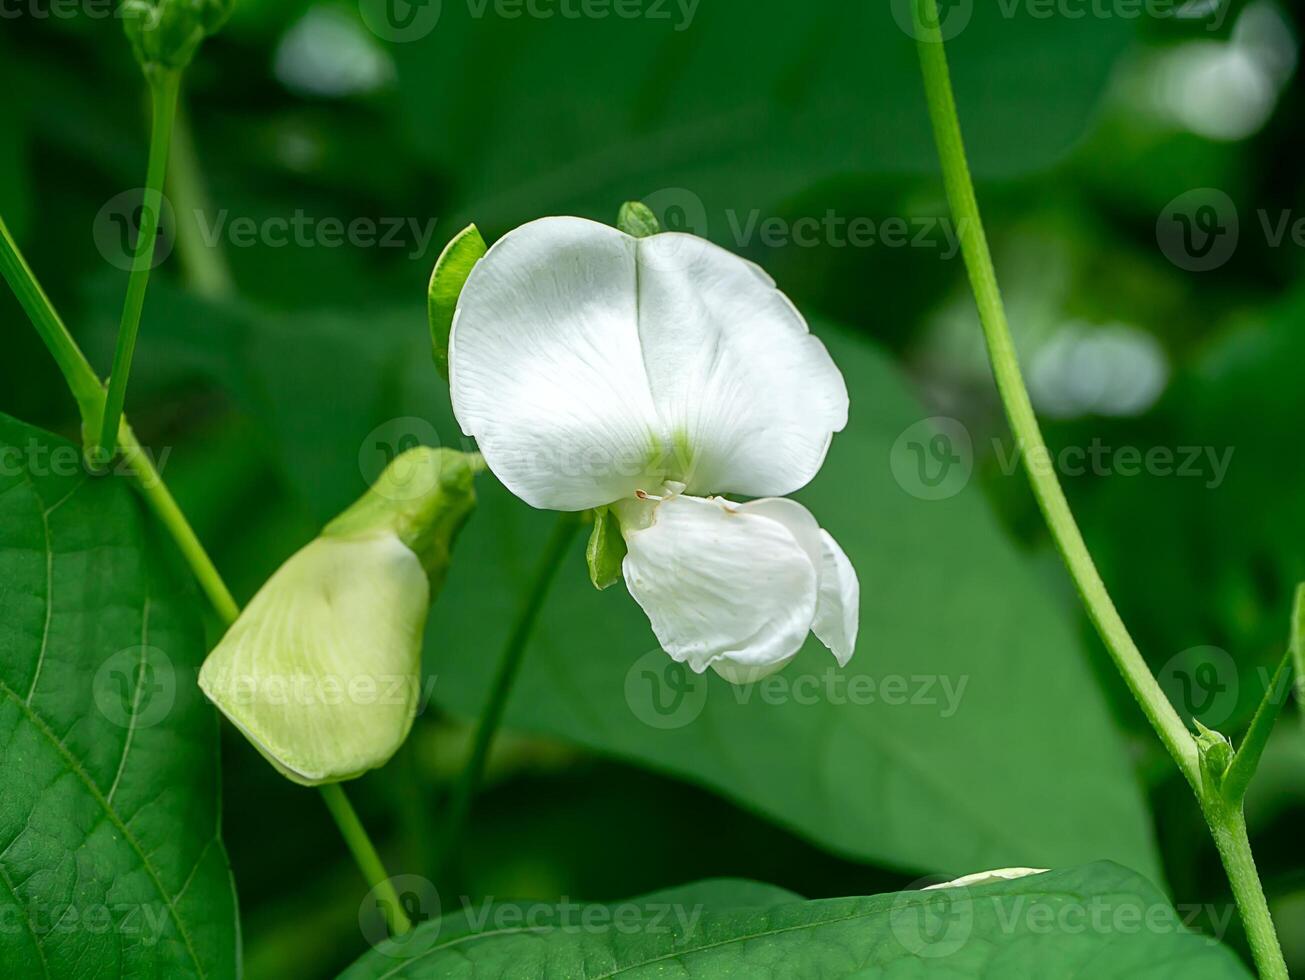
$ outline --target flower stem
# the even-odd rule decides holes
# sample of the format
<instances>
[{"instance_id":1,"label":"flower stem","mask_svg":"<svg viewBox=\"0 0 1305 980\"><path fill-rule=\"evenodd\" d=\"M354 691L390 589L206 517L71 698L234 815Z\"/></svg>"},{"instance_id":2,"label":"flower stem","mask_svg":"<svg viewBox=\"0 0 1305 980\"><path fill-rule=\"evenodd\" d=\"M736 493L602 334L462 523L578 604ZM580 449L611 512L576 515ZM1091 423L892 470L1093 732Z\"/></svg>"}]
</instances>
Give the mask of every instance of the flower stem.
<instances>
[{"instance_id":1,"label":"flower stem","mask_svg":"<svg viewBox=\"0 0 1305 980\"><path fill-rule=\"evenodd\" d=\"M147 173L135 252L123 308L98 445L91 450L91 459L105 466L114 454L135 345L158 234L163 203L163 189L181 78L180 70L147 71L151 96L152 120Z\"/></svg>"},{"instance_id":2,"label":"flower stem","mask_svg":"<svg viewBox=\"0 0 1305 980\"><path fill-rule=\"evenodd\" d=\"M84 424L100 416L104 401L104 387L46 295L0 217L0 270L53 356L81 410ZM125 418L120 421L118 436L125 459L134 474L139 491L173 538L223 623L229 626L239 614L239 607L148 454L143 449ZM393 895L393 888L365 831L338 785L321 787L323 796L365 878L398 914L391 921L392 932L405 931L409 923Z\"/></svg>"},{"instance_id":3,"label":"flower stem","mask_svg":"<svg viewBox=\"0 0 1305 980\"><path fill-rule=\"evenodd\" d=\"M1272 677L1247 731L1241 740L1233 759L1221 780L1221 791L1229 803L1240 805L1269 740L1270 733L1283 705L1288 698L1293 671L1293 651L1289 649Z\"/></svg>"},{"instance_id":4,"label":"flower stem","mask_svg":"<svg viewBox=\"0 0 1305 980\"><path fill-rule=\"evenodd\" d=\"M944 47L938 29L936 0L917 0L918 49L928 102L949 202L953 213L999 391L1023 459L1040 458L1047 450L1019 367L967 163ZM1197 745L1159 685L1123 623L1096 568L1054 472L1042 467L1025 467L1039 506L1090 616L1136 700L1188 782L1199 791L1200 775Z\"/></svg>"},{"instance_id":5,"label":"flower stem","mask_svg":"<svg viewBox=\"0 0 1305 980\"><path fill-rule=\"evenodd\" d=\"M505 710L508 698L532 632L559 566L580 524L579 515L564 512L559 517L537 565L531 584L500 659L489 699L479 719L470 755L453 790L443 843L435 871L439 873L446 867L460 841L475 793L480 785L489 751Z\"/></svg>"},{"instance_id":6,"label":"flower stem","mask_svg":"<svg viewBox=\"0 0 1305 980\"><path fill-rule=\"evenodd\" d=\"M1263 978L1286 978L1286 968L1250 850L1241 804L1228 801L1219 786L1208 785L1203 777L1199 747L1155 679L1123 623L1096 568L1054 472L1040 467L1026 467L1035 497L1092 621L1141 709L1196 794L1230 880L1257 966ZM928 105L945 183L998 388L1024 460L1040 457L1047 450L1020 371L967 161L939 23L936 0L913 0L918 50Z\"/></svg>"},{"instance_id":7,"label":"flower stem","mask_svg":"<svg viewBox=\"0 0 1305 980\"><path fill-rule=\"evenodd\" d=\"M93 369L64 324L24 258L2 217L0 217L0 271L53 357L78 405L84 430L93 431L90 427L98 425L105 390Z\"/></svg>"},{"instance_id":8,"label":"flower stem","mask_svg":"<svg viewBox=\"0 0 1305 980\"><path fill-rule=\"evenodd\" d=\"M400 903L395 888L362 824L339 784L328 784L320 787L322 795L358 865L374 889L392 935L403 935L412 929L412 923Z\"/></svg>"},{"instance_id":9,"label":"flower stem","mask_svg":"<svg viewBox=\"0 0 1305 980\"><path fill-rule=\"evenodd\" d=\"M1249 844L1245 819L1240 801L1232 803L1213 793L1209 801L1203 804L1203 811L1230 883L1256 967L1262 980L1287 980L1288 972Z\"/></svg>"}]
</instances>

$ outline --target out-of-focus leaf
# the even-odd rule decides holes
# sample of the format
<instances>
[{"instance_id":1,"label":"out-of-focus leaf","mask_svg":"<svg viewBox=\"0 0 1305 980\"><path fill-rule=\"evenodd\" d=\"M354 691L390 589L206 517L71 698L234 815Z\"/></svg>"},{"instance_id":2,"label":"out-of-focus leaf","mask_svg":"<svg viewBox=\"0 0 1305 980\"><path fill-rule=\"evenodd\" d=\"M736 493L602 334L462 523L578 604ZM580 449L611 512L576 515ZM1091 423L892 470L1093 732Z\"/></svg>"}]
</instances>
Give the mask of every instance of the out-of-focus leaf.
<instances>
[{"instance_id":1,"label":"out-of-focus leaf","mask_svg":"<svg viewBox=\"0 0 1305 980\"><path fill-rule=\"evenodd\" d=\"M77 446L0 415L0 619L0 914L0 960L14 976L228 977L236 975L239 960L235 897L220 830L216 717L194 683L204 644L195 598L120 477L86 478Z\"/></svg>"},{"instance_id":2,"label":"out-of-focus leaf","mask_svg":"<svg viewBox=\"0 0 1305 980\"><path fill-rule=\"evenodd\" d=\"M431 159L456 179L468 214L489 228L533 214L584 210L606 221L620 201L640 196L663 221L679 207L701 235L694 205L716 215L768 208L795 191L826 178L936 169L936 155L928 126L913 39L902 26L906 2L801 6L774 0L751 3L744 18L728 5L686 2L635 4L635 15L595 17L503 17L474 3L408 4L401 24L392 4L368 0L362 13L378 32L398 34L393 50L411 129ZM949 53L974 168L981 174L1008 175L1044 167L1062 155L1082 133L1134 25L1119 18L1039 17L1025 4L958 3Z\"/></svg>"},{"instance_id":3,"label":"out-of-focus leaf","mask_svg":"<svg viewBox=\"0 0 1305 980\"><path fill-rule=\"evenodd\" d=\"M618 977L645 980L672 975L706 979L761 976L829 978L925 975L928 970L959 979L997 976L1110 980L1117 978L1247 978L1251 976L1228 949L1187 929L1164 897L1140 876L1106 862L991 884L806 902L788 902L763 894L764 906L728 907L707 900L746 897L707 882L610 906L484 906L425 923L404 940L384 942L343 973L342 980L389 977L415 980L467 976L521 980Z\"/></svg>"}]
</instances>

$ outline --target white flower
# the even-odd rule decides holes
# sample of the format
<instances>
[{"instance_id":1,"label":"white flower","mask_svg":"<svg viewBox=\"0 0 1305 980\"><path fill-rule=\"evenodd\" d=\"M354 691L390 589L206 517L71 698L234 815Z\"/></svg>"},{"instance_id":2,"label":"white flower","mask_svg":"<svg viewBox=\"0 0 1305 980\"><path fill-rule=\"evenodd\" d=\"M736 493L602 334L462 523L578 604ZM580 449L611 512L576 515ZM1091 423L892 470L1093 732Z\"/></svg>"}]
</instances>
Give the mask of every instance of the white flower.
<instances>
[{"instance_id":1,"label":"white flower","mask_svg":"<svg viewBox=\"0 0 1305 980\"><path fill-rule=\"evenodd\" d=\"M566 511L612 506L627 545L623 576L666 652L700 672L711 666L731 680L743 681L777 669L793 657L811 630L846 664L856 639L858 591L856 575L841 549L800 504L779 498L809 483L825 458L833 434L847 424L848 398L842 375L792 304L760 268L699 238L674 232L639 238L583 218L557 217L530 222L501 238L472 270L460 296L449 340L450 382L455 413L465 433L474 436L489 468L512 492L535 507ZM769 498L736 505L717 494Z\"/></svg>"}]
</instances>

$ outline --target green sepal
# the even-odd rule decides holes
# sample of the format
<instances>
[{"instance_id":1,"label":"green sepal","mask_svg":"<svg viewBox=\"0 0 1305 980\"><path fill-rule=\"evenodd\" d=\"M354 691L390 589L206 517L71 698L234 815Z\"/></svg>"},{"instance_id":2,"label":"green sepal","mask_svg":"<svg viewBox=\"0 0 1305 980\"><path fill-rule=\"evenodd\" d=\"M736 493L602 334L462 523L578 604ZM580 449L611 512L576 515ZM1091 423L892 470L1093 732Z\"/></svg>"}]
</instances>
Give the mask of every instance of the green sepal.
<instances>
[{"instance_id":1,"label":"green sepal","mask_svg":"<svg viewBox=\"0 0 1305 980\"><path fill-rule=\"evenodd\" d=\"M322 529L321 537L358 537L379 531L392 531L419 559L429 578L433 595L437 593L446 575L453 542L475 506L474 476L485 468L481 455L448 449L420 446L396 456L366 493Z\"/></svg>"},{"instance_id":2,"label":"green sepal","mask_svg":"<svg viewBox=\"0 0 1305 980\"><path fill-rule=\"evenodd\" d=\"M448 380L448 347L452 323L461 291L473 267L487 252L486 243L475 225L471 224L458 233L445 247L435 265L428 287L428 316L435 360L441 375Z\"/></svg>"},{"instance_id":3,"label":"green sepal","mask_svg":"<svg viewBox=\"0 0 1305 980\"><path fill-rule=\"evenodd\" d=\"M594 509L594 523L586 548L586 558L591 581L597 589L604 590L621 579L623 560L628 550L615 516L607 506Z\"/></svg>"},{"instance_id":4,"label":"green sepal","mask_svg":"<svg viewBox=\"0 0 1305 980\"><path fill-rule=\"evenodd\" d=\"M203 39L217 32L229 16L233 6L232 0L124 0L120 8L125 32L137 60L148 76L157 71L177 71L186 68Z\"/></svg>"},{"instance_id":5,"label":"green sepal","mask_svg":"<svg viewBox=\"0 0 1305 980\"><path fill-rule=\"evenodd\" d=\"M639 201L627 201L620 206L617 218L617 228L625 233L637 238L647 237L657 234L661 231L659 221L651 210L646 205Z\"/></svg>"}]
</instances>

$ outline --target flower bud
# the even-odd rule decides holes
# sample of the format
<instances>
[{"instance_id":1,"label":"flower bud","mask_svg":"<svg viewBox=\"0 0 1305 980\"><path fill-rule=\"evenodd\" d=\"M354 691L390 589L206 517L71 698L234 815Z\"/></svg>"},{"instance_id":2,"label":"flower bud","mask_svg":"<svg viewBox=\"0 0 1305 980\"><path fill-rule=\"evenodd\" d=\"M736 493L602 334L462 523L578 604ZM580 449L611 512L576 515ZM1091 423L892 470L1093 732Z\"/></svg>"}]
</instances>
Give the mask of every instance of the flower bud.
<instances>
[{"instance_id":1,"label":"flower bud","mask_svg":"<svg viewBox=\"0 0 1305 980\"><path fill-rule=\"evenodd\" d=\"M422 636L429 606L447 571L451 543L475 504L473 476L481 467L478 457L450 450L419 447L397 457L363 497L324 528L320 535L284 563L263 586L203 664L198 681L202 690L280 772L297 783L312 785L351 779L386 763L406 738L418 708Z\"/></svg>"},{"instance_id":2,"label":"flower bud","mask_svg":"<svg viewBox=\"0 0 1305 980\"><path fill-rule=\"evenodd\" d=\"M120 9L125 31L137 60L147 72L153 69L179 70L186 67L204 38L217 32L232 11L232 0L124 0Z\"/></svg>"}]
</instances>

